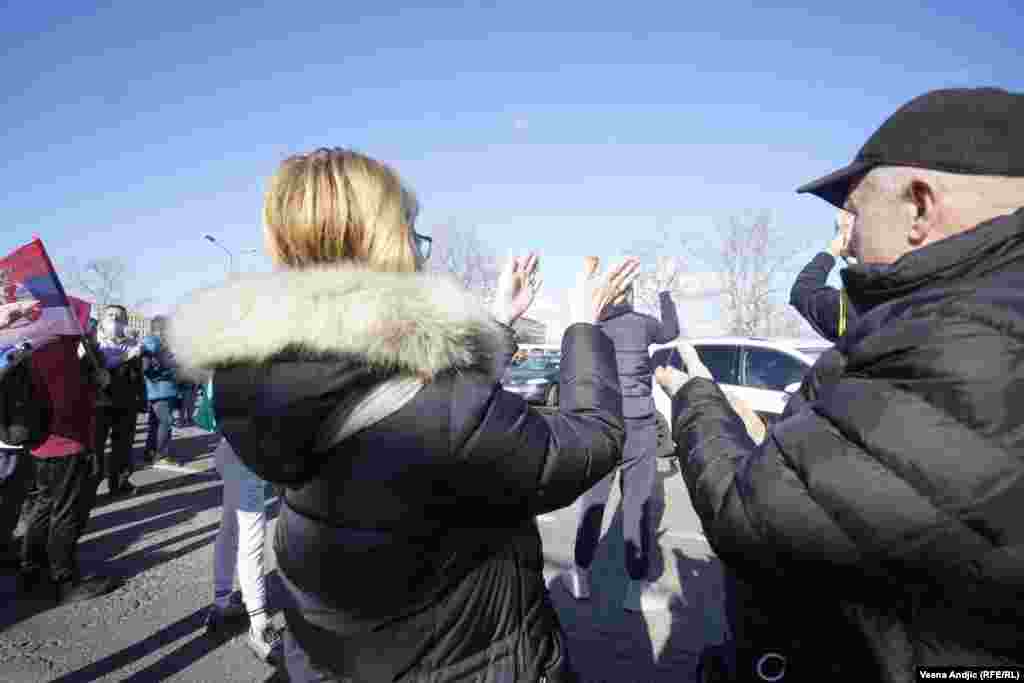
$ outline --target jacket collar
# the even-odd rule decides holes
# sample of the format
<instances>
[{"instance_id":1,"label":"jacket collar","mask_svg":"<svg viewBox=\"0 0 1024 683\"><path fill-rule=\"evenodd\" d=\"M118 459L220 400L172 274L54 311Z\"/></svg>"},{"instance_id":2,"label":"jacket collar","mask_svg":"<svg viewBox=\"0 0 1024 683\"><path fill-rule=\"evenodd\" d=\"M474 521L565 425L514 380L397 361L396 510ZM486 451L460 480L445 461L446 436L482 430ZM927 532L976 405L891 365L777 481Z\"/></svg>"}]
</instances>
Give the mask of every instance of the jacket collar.
<instances>
[{"instance_id":1,"label":"jacket collar","mask_svg":"<svg viewBox=\"0 0 1024 683\"><path fill-rule=\"evenodd\" d=\"M401 274L379 272L347 264L328 268L288 270L237 279L224 285L196 292L176 309L168 328L168 341L185 376L202 377L210 370L237 364L258 364L304 356L350 358L375 370L413 374L428 380L444 370L483 370L497 375L496 361L507 351L508 339L505 329L490 316L480 300L447 276L427 273Z\"/></svg>"},{"instance_id":2,"label":"jacket collar","mask_svg":"<svg viewBox=\"0 0 1024 683\"><path fill-rule=\"evenodd\" d=\"M842 270L841 276L854 308L861 313L881 304L912 294L926 288L960 284L964 281L980 278L1009 269L1024 270L1024 208L981 224L970 230L908 253L891 265L856 265Z\"/></svg>"}]
</instances>

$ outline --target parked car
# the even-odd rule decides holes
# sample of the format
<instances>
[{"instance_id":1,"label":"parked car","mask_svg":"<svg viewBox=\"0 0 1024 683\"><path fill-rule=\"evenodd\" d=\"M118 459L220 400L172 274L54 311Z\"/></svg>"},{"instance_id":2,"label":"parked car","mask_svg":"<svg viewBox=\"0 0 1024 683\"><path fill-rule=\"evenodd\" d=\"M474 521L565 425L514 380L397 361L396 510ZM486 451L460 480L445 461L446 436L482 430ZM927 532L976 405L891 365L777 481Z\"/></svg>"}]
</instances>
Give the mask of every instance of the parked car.
<instances>
[{"instance_id":1,"label":"parked car","mask_svg":"<svg viewBox=\"0 0 1024 683\"><path fill-rule=\"evenodd\" d=\"M823 340L778 339L774 340L752 337L717 337L684 340L694 346L703 363L722 387L739 395L769 424L779 418L791 394L798 389L805 375L820 355L833 345ZM669 365L681 369L685 369L676 347L682 339L666 344L652 345L649 350L655 367ZM656 406L666 419L671 420L671 405L667 395L655 384L654 394Z\"/></svg>"},{"instance_id":2,"label":"parked car","mask_svg":"<svg viewBox=\"0 0 1024 683\"><path fill-rule=\"evenodd\" d=\"M554 356L544 353L540 353L528 357L522 363L508 367L502 380L503 387L508 391L519 394L528 402L542 404L552 407L557 407L559 398L560 366L560 356Z\"/></svg>"}]
</instances>

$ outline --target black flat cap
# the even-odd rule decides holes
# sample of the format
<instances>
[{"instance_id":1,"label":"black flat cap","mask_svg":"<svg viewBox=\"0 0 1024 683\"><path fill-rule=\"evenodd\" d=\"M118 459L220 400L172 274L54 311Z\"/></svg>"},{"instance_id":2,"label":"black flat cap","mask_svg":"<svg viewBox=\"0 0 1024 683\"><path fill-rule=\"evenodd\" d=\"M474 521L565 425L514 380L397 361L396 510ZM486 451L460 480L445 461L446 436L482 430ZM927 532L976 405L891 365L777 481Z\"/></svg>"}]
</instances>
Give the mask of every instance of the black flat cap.
<instances>
[{"instance_id":1,"label":"black flat cap","mask_svg":"<svg viewBox=\"0 0 1024 683\"><path fill-rule=\"evenodd\" d=\"M798 188L797 193L811 193L842 209L853 181L876 166L908 166L963 174L1024 177L1024 95L995 88L935 90L915 98L896 111L874 132L849 165Z\"/></svg>"}]
</instances>

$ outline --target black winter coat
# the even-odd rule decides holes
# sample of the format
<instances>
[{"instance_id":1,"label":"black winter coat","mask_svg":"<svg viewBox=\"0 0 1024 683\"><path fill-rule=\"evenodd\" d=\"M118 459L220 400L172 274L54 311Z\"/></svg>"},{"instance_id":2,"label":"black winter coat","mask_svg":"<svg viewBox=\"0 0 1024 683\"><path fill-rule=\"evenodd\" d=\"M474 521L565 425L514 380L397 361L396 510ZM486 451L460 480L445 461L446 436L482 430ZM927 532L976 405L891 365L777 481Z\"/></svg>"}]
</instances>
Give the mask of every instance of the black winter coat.
<instances>
[{"instance_id":1,"label":"black winter coat","mask_svg":"<svg viewBox=\"0 0 1024 683\"><path fill-rule=\"evenodd\" d=\"M642 419L654 417L655 409L652 393L652 365L648 349L651 344L671 342L680 335L680 327L676 307L668 291L659 294L661 321L651 316L635 311L632 305L622 304L609 307L599 322L600 327L612 340L615 346L617 367L622 388L624 417L632 419Z\"/></svg>"},{"instance_id":2,"label":"black winter coat","mask_svg":"<svg viewBox=\"0 0 1024 683\"><path fill-rule=\"evenodd\" d=\"M612 341L594 325L574 325L564 336L560 411L541 414L497 383L515 348L511 330L495 323L478 303L451 281L426 275L399 275L340 268L328 271L289 272L235 283L195 296L171 321L171 344L187 375L192 367L215 368L215 410L219 426L243 462L261 477L288 487L274 539L277 561L293 603L286 612L290 630L316 664L329 666L339 678L365 681L570 681L564 638L544 586L542 548L534 515L568 506L620 462L625 433ZM367 394L395 375L425 379L419 392L384 409L379 420L336 443L334 437L353 403L380 408Z\"/></svg>"},{"instance_id":3,"label":"black winter coat","mask_svg":"<svg viewBox=\"0 0 1024 683\"><path fill-rule=\"evenodd\" d=\"M853 267L843 273L848 292L866 314L832 352L822 356L799 399L758 448L716 385L703 379L690 382L674 397L675 435L687 485L712 547L737 574L772 592L785 584L806 605L832 600L863 635L876 661L879 681L915 681L917 665L1024 665L1024 356L1024 214L1023 210L908 254L890 267ZM837 642L829 656L840 659L849 648Z\"/></svg>"}]
</instances>

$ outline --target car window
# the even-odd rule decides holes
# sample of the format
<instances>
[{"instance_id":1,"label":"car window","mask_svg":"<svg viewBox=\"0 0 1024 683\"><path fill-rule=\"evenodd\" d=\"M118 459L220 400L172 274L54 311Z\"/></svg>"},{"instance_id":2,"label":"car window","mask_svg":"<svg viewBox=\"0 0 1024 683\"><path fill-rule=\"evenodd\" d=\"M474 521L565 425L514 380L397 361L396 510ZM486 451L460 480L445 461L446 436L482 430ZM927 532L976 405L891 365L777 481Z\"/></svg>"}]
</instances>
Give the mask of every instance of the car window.
<instances>
[{"instance_id":1,"label":"car window","mask_svg":"<svg viewBox=\"0 0 1024 683\"><path fill-rule=\"evenodd\" d=\"M518 369L536 371L542 371L556 365L548 359L539 358L537 357L532 357L522 363L518 367Z\"/></svg>"},{"instance_id":2,"label":"car window","mask_svg":"<svg viewBox=\"0 0 1024 683\"><path fill-rule=\"evenodd\" d=\"M782 391L790 384L801 382L808 368L796 358L772 349L754 348L747 348L745 370L746 385L755 388Z\"/></svg>"},{"instance_id":3,"label":"car window","mask_svg":"<svg viewBox=\"0 0 1024 683\"><path fill-rule=\"evenodd\" d=\"M727 345L696 345L695 347L702 362L711 373L715 381L728 384L739 384L738 371L738 347ZM682 363L676 351L673 355L673 361L679 364L675 367L681 367Z\"/></svg>"}]
</instances>

